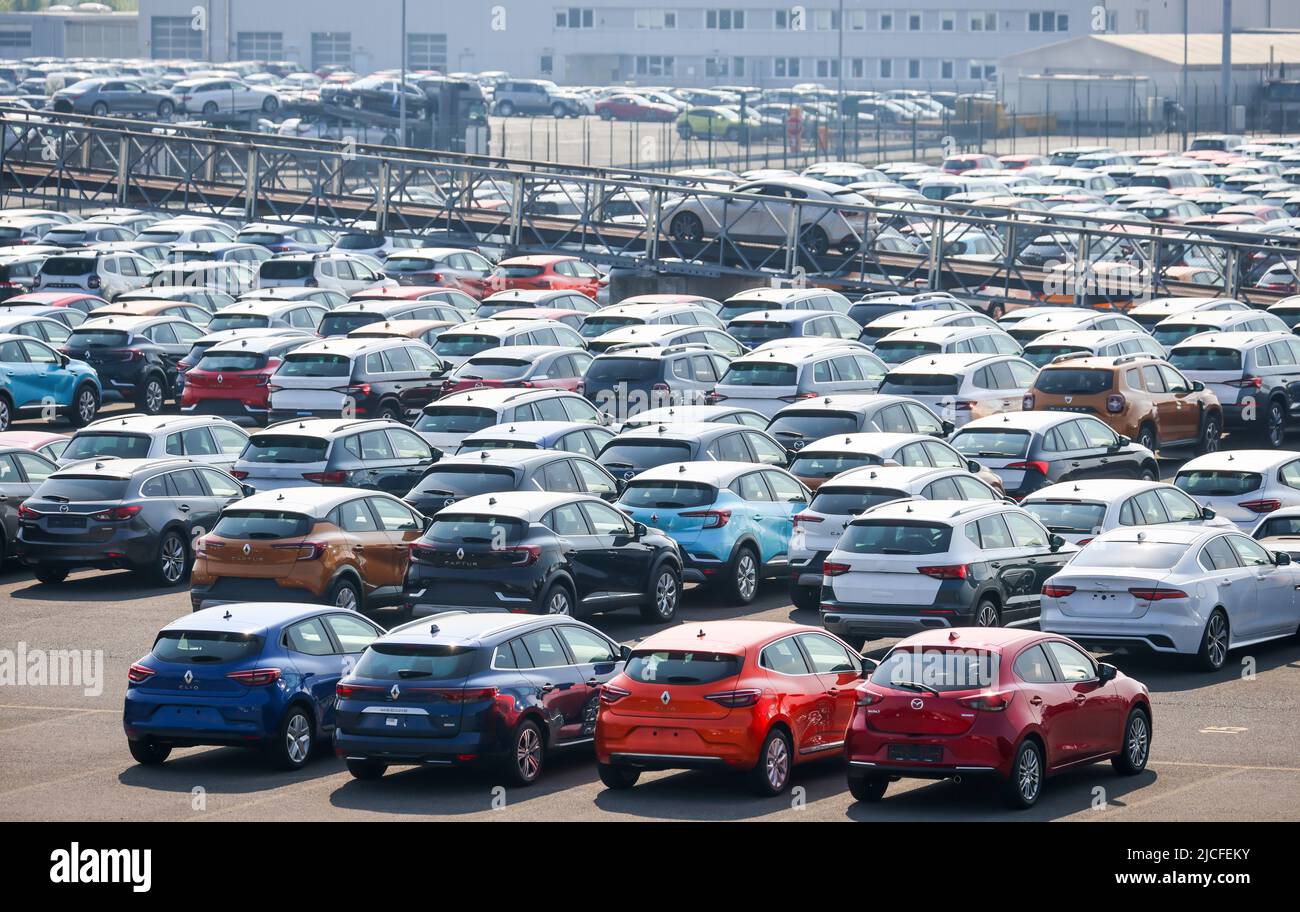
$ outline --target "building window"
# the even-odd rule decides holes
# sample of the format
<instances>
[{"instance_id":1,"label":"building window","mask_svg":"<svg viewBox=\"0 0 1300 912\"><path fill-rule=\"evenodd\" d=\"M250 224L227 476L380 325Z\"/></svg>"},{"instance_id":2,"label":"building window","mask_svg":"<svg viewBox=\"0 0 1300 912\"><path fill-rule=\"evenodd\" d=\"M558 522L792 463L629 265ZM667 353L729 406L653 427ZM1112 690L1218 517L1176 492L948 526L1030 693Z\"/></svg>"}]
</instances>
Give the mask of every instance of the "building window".
<instances>
[{"instance_id":1,"label":"building window","mask_svg":"<svg viewBox=\"0 0 1300 912\"><path fill-rule=\"evenodd\" d=\"M879 76L885 79L889 79L893 77L892 59L883 59L879 61Z\"/></svg>"},{"instance_id":2,"label":"building window","mask_svg":"<svg viewBox=\"0 0 1300 912\"><path fill-rule=\"evenodd\" d=\"M975 32L990 32L997 31L998 25L997 14L994 12L987 12L983 13L972 13L969 21L970 31Z\"/></svg>"},{"instance_id":3,"label":"building window","mask_svg":"<svg viewBox=\"0 0 1300 912\"><path fill-rule=\"evenodd\" d=\"M706 11L706 28L720 30L741 30L745 28L745 11L740 9L711 9Z\"/></svg>"},{"instance_id":4,"label":"building window","mask_svg":"<svg viewBox=\"0 0 1300 912\"><path fill-rule=\"evenodd\" d=\"M910 13L908 16L908 31L922 31L922 15L919 13Z\"/></svg>"},{"instance_id":5,"label":"building window","mask_svg":"<svg viewBox=\"0 0 1300 912\"><path fill-rule=\"evenodd\" d=\"M445 73L447 67L447 35L443 33L407 33L407 65L412 70L434 70Z\"/></svg>"},{"instance_id":6,"label":"building window","mask_svg":"<svg viewBox=\"0 0 1300 912\"><path fill-rule=\"evenodd\" d=\"M1047 32L1068 31L1068 15L1057 13L1053 11L1044 11L1040 12L1029 12L1028 17L1028 31L1035 32Z\"/></svg>"},{"instance_id":7,"label":"building window","mask_svg":"<svg viewBox=\"0 0 1300 912\"><path fill-rule=\"evenodd\" d=\"M853 58L850 62L850 74L852 79L864 79L866 71L866 60L863 58Z\"/></svg>"},{"instance_id":8,"label":"building window","mask_svg":"<svg viewBox=\"0 0 1300 912\"><path fill-rule=\"evenodd\" d=\"M706 57L705 64L706 77L743 77L745 72L745 57L724 57Z\"/></svg>"},{"instance_id":9,"label":"building window","mask_svg":"<svg viewBox=\"0 0 1300 912\"><path fill-rule=\"evenodd\" d=\"M672 76L674 69L674 60L673 56L651 55L640 55L635 58L635 74L639 76Z\"/></svg>"},{"instance_id":10,"label":"building window","mask_svg":"<svg viewBox=\"0 0 1300 912\"><path fill-rule=\"evenodd\" d=\"M942 79L948 80L954 78L955 68L955 63L951 60L942 60L940 64L940 75Z\"/></svg>"},{"instance_id":11,"label":"building window","mask_svg":"<svg viewBox=\"0 0 1300 912\"><path fill-rule=\"evenodd\" d=\"M879 15L879 29L882 31L892 31L894 28L894 14L891 12L881 12Z\"/></svg>"},{"instance_id":12,"label":"building window","mask_svg":"<svg viewBox=\"0 0 1300 912\"><path fill-rule=\"evenodd\" d=\"M779 78L798 78L800 75L800 59L793 57L779 57L774 59L774 75Z\"/></svg>"},{"instance_id":13,"label":"building window","mask_svg":"<svg viewBox=\"0 0 1300 912\"><path fill-rule=\"evenodd\" d=\"M554 59L552 55L547 54L540 57L539 64L539 72L543 75L552 75L554 70Z\"/></svg>"},{"instance_id":14,"label":"building window","mask_svg":"<svg viewBox=\"0 0 1300 912\"><path fill-rule=\"evenodd\" d=\"M845 10L846 28L852 31L865 31L867 27L867 10Z\"/></svg>"},{"instance_id":15,"label":"building window","mask_svg":"<svg viewBox=\"0 0 1300 912\"><path fill-rule=\"evenodd\" d=\"M839 28L839 15L837 10L816 10L813 15L814 21L814 29L821 31L837 31Z\"/></svg>"},{"instance_id":16,"label":"building window","mask_svg":"<svg viewBox=\"0 0 1300 912\"><path fill-rule=\"evenodd\" d=\"M9 50L21 50L26 51L30 49L32 44L32 33L30 29L7 29L0 31L0 49Z\"/></svg>"},{"instance_id":17,"label":"building window","mask_svg":"<svg viewBox=\"0 0 1300 912\"><path fill-rule=\"evenodd\" d=\"M907 63L907 78L910 80L919 80L921 77L921 61L918 59L909 59Z\"/></svg>"},{"instance_id":18,"label":"building window","mask_svg":"<svg viewBox=\"0 0 1300 912\"><path fill-rule=\"evenodd\" d=\"M677 25L676 18L677 14L675 10L661 9L638 9L635 13L634 21L636 29L650 29L654 30L675 29Z\"/></svg>"},{"instance_id":19,"label":"building window","mask_svg":"<svg viewBox=\"0 0 1300 912\"><path fill-rule=\"evenodd\" d=\"M1117 11L1108 11L1106 15L1106 30L1109 32L1114 32L1118 31L1118 23L1119 19Z\"/></svg>"},{"instance_id":20,"label":"building window","mask_svg":"<svg viewBox=\"0 0 1300 912\"><path fill-rule=\"evenodd\" d=\"M590 8L567 8L555 10L555 28L560 29L590 29L594 27L594 10Z\"/></svg>"},{"instance_id":21,"label":"building window","mask_svg":"<svg viewBox=\"0 0 1300 912\"><path fill-rule=\"evenodd\" d=\"M1149 10L1135 10L1136 24L1136 30L1142 32L1149 32L1150 28Z\"/></svg>"},{"instance_id":22,"label":"building window","mask_svg":"<svg viewBox=\"0 0 1300 912\"><path fill-rule=\"evenodd\" d=\"M816 63L816 74L817 78L838 78L840 71L838 58L819 58Z\"/></svg>"},{"instance_id":23,"label":"building window","mask_svg":"<svg viewBox=\"0 0 1300 912\"><path fill-rule=\"evenodd\" d=\"M323 33L312 33L311 60L313 69L318 69L324 66L337 66L350 67L352 62L350 33L338 32L325 32Z\"/></svg>"},{"instance_id":24,"label":"building window","mask_svg":"<svg viewBox=\"0 0 1300 912\"><path fill-rule=\"evenodd\" d=\"M996 77L996 65L982 61L972 60L969 66L969 78L973 80L993 81Z\"/></svg>"},{"instance_id":25,"label":"building window","mask_svg":"<svg viewBox=\"0 0 1300 912\"><path fill-rule=\"evenodd\" d=\"M941 31L950 32L955 31L956 16L955 12L948 11L940 13L940 25Z\"/></svg>"},{"instance_id":26,"label":"building window","mask_svg":"<svg viewBox=\"0 0 1300 912\"><path fill-rule=\"evenodd\" d=\"M238 32L236 36L236 60L275 60L283 57L283 32Z\"/></svg>"},{"instance_id":27,"label":"building window","mask_svg":"<svg viewBox=\"0 0 1300 912\"><path fill-rule=\"evenodd\" d=\"M201 59L204 55L203 32L192 27L191 16L152 16L150 24L151 31L150 46L151 55L156 59Z\"/></svg>"}]
</instances>

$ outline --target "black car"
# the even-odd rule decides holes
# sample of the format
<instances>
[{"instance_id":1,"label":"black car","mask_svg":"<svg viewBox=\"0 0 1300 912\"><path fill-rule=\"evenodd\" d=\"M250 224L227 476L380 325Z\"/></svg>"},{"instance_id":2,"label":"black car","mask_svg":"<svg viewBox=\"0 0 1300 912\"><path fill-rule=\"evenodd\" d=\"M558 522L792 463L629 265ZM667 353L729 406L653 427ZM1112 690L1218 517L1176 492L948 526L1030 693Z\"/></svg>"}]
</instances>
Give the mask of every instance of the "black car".
<instances>
[{"instance_id":1,"label":"black car","mask_svg":"<svg viewBox=\"0 0 1300 912\"><path fill-rule=\"evenodd\" d=\"M648 410L678 405L703 405L727 370L731 360L705 343L686 343L663 346L640 346L608 352L597 357L589 364L585 375L583 393L601 411L626 420Z\"/></svg>"},{"instance_id":2,"label":"black car","mask_svg":"<svg viewBox=\"0 0 1300 912\"><path fill-rule=\"evenodd\" d=\"M1096 417L1066 412L1033 411L1000 414L970 421L953 436L950 444L964 456L977 461L1001 478L1006 494L1018 500L1046 485L1089 478L1125 478L1159 480L1159 467L1152 451L1115 432Z\"/></svg>"},{"instance_id":3,"label":"black car","mask_svg":"<svg viewBox=\"0 0 1300 912\"><path fill-rule=\"evenodd\" d=\"M356 779L379 779L390 765L451 766L498 765L511 785L526 786L537 780L552 749L589 743L594 735L601 686L622 670L628 651L589 625L564 616L530 617L497 613L452 612L402 625L371 644L353 669L336 686L334 745Z\"/></svg>"},{"instance_id":4,"label":"black car","mask_svg":"<svg viewBox=\"0 0 1300 912\"><path fill-rule=\"evenodd\" d=\"M921 310L969 310L970 308L948 292L937 291L908 294L892 292L877 292L865 295L853 304L848 311L848 315L864 327L879 317L888 314Z\"/></svg>"},{"instance_id":5,"label":"black car","mask_svg":"<svg viewBox=\"0 0 1300 912\"><path fill-rule=\"evenodd\" d=\"M733 462L748 462L785 467L789 464L789 455L784 447L763 430L735 425L687 422L641 427L623 432L604 446L596 460L616 478L626 481L645 470L670 463L714 460Z\"/></svg>"},{"instance_id":6,"label":"black car","mask_svg":"<svg viewBox=\"0 0 1300 912\"><path fill-rule=\"evenodd\" d=\"M412 546L406 582L406 602L413 614L425 615L453 608L572 615L637 606L646 620L669 622L676 616L682 561L677 545L664 534L635 522L599 498L588 495L542 492L513 492L469 497L436 514L426 533Z\"/></svg>"},{"instance_id":7,"label":"black car","mask_svg":"<svg viewBox=\"0 0 1300 912\"><path fill-rule=\"evenodd\" d=\"M472 453L444 458L431 467L404 498L407 503L428 517L466 497L481 494L516 491L541 491L591 494L610 502L617 499L621 486L609 472L590 458L573 453L543 449L484 449Z\"/></svg>"},{"instance_id":8,"label":"black car","mask_svg":"<svg viewBox=\"0 0 1300 912\"><path fill-rule=\"evenodd\" d=\"M0 566L7 559L15 555L19 523L18 511L20 506L48 476L57 470L57 465L48 459L29 450L17 447L0 448L0 524L3 528L3 539L0 543Z\"/></svg>"},{"instance_id":9,"label":"black car","mask_svg":"<svg viewBox=\"0 0 1300 912\"><path fill-rule=\"evenodd\" d=\"M73 569L131 569L149 575L158 585L173 586L185 580L193 563L192 541L196 530L210 530L224 506L243 498L246 490L226 472L183 459L113 459L75 464L50 474L19 508L18 555L43 584L61 583Z\"/></svg>"},{"instance_id":10,"label":"black car","mask_svg":"<svg viewBox=\"0 0 1300 912\"><path fill-rule=\"evenodd\" d=\"M100 375L104 402L123 401L132 402L147 415L160 414L168 399L176 399L180 374L179 363L205 334L200 328L182 319L164 316L116 316L91 319L76 328L59 350L70 357L90 364Z\"/></svg>"}]
</instances>

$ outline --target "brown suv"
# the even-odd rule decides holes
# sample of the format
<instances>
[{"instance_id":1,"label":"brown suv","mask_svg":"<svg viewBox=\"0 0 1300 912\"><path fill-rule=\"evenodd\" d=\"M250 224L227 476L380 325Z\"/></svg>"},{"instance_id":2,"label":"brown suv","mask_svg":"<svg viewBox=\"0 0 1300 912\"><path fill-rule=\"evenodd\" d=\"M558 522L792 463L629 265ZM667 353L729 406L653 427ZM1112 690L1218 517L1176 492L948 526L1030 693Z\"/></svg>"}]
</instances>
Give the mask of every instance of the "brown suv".
<instances>
[{"instance_id":1,"label":"brown suv","mask_svg":"<svg viewBox=\"0 0 1300 912\"><path fill-rule=\"evenodd\" d=\"M426 520L399 499L387 494L362 489L307 486L255 494L224 511L211 531L197 542L190 599L195 610L227 602L260 601L325 602L356 611L401 602L410 546L425 530Z\"/></svg>"},{"instance_id":2,"label":"brown suv","mask_svg":"<svg viewBox=\"0 0 1300 912\"><path fill-rule=\"evenodd\" d=\"M1200 453L1217 451L1224 422L1218 398L1198 381L1190 381L1164 360L1143 354L1106 357L1083 354L1060 356L1041 369L1024 400L1023 409L1076 412L1095 415L1118 433L1153 451L1160 447L1195 446Z\"/></svg>"}]
</instances>

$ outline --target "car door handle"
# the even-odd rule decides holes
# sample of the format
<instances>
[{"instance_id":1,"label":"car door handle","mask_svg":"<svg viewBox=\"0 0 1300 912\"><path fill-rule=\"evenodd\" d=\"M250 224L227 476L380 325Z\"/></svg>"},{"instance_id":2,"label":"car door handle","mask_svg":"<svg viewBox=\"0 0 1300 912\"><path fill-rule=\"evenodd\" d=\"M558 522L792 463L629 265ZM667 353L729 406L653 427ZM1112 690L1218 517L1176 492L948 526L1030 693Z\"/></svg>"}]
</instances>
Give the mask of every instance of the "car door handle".
<instances>
[{"instance_id":1,"label":"car door handle","mask_svg":"<svg viewBox=\"0 0 1300 912\"><path fill-rule=\"evenodd\" d=\"M1038 706L1044 702L1042 696L1036 695L1031 697L1029 701L1031 705Z\"/></svg>"},{"instance_id":2,"label":"car door handle","mask_svg":"<svg viewBox=\"0 0 1300 912\"><path fill-rule=\"evenodd\" d=\"M833 696L837 696L840 692L839 688L835 687L831 687L825 691L827 695Z\"/></svg>"},{"instance_id":3,"label":"car door handle","mask_svg":"<svg viewBox=\"0 0 1300 912\"><path fill-rule=\"evenodd\" d=\"M601 686L600 682L597 678L593 677L586 680L586 685L593 688Z\"/></svg>"},{"instance_id":4,"label":"car door handle","mask_svg":"<svg viewBox=\"0 0 1300 912\"><path fill-rule=\"evenodd\" d=\"M191 509L190 505L186 504L179 504L178 509L182 512L188 513Z\"/></svg>"},{"instance_id":5,"label":"car door handle","mask_svg":"<svg viewBox=\"0 0 1300 912\"><path fill-rule=\"evenodd\" d=\"M993 562L989 565L994 568L999 568L1001 567L1001 563L999 562Z\"/></svg>"},{"instance_id":6,"label":"car door handle","mask_svg":"<svg viewBox=\"0 0 1300 912\"><path fill-rule=\"evenodd\" d=\"M1087 700L1087 696L1083 694L1076 694L1073 699L1076 704L1083 704Z\"/></svg>"},{"instance_id":7,"label":"car door handle","mask_svg":"<svg viewBox=\"0 0 1300 912\"><path fill-rule=\"evenodd\" d=\"M1224 580L1222 584L1222 585L1226 586L1230 586L1234 584L1232 580Z\"/></svg>"},{"instance_id":8,"label":"car door handle","mask_svg":"<svg viewBox=\"0 0 1300 912\"><path fill-rule=\"evenodd\" d=\"M547 682L542 684L539 688L541 693L548 693L555 689L555 685L551 682Z\"/></svg>"}]
</instances>

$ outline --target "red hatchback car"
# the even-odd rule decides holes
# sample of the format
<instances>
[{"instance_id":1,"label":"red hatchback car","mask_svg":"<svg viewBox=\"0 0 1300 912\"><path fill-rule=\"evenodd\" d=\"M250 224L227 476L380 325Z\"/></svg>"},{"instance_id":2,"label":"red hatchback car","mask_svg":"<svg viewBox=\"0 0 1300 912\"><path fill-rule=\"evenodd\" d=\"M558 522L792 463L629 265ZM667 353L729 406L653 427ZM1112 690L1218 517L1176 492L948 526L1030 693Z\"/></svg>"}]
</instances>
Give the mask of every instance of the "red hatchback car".
<instances>
[{"instance_id":1,"label":"red hatchback car","mask_svg":"<svg viewBox=\"0 0 1300 912\"><path fill-rule=\"evenodd\" d=\"M308 335L276 336L267 335L217 344L206 350L196 365L186 373L180 405L184 414L221 416L244 426L263 425L269 415L269 379L280 365L284 354L316 338Z\"/></svg>"},{"instance_id":2,"label":"red hatchback car","mask_svg":"<svg viewBox=\"0 0 1300 912\"><path fill-rule=\"evenodd\" d=\"M897 643L857 689L856 707L847 734L848 785L855 800L880 801L890 781L905 778L939 779L992 774L1000 779L1005 798L1013 808L1028 808L1038 801L1044 777L1069 768L1108 759L1122 776L1138 774L1146 767L1153 733L1151 704L1146 686L1109 665L1095 662L1080 646L1061 636L1006 628L953 628L916 634Z\"/></svg>"},{"instance_id":3,"label":"red hatchback car","mask_svg":"<svg viewBox=\"0 0 1300 912\"><path fill-rule=\"evenodd\" d=\"M863 671L863 661L848 645L819 628L783 623L736 620L681 625L650 636L633 648L624 670L602 687L595 737L600 779L611 789L631 788L644 770L712 768L744 772L759 795L776 795L788 788L792 767L806 761L840 755Z\"/></svg>"},{"instance_id":4,"label":"red hatchback car","mask_svg":"<svg viewBox=\"0 0 1300 912\"><path fill-rule=\"evenodd\" d=\"M503 259L497 265L490 280L490 289L493 293L512 289L577 291L595 300L604 280L600 272L593 266L577 257L562 255L530 255Z\"/></svg>"}]
</instances>

